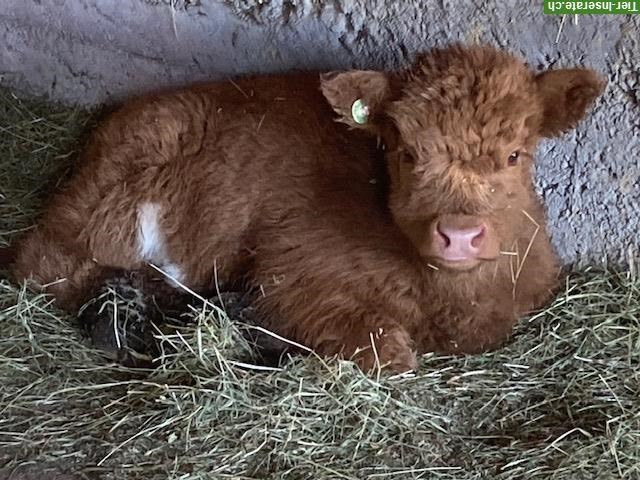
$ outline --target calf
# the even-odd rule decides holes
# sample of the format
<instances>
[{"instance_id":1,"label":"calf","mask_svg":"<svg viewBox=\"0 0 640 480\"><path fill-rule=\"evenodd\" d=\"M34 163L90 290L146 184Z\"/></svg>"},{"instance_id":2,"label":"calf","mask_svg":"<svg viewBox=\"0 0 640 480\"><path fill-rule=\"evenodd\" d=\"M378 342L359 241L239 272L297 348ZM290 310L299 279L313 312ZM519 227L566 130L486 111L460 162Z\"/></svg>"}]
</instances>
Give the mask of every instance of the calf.
<instances>
[{"instance_id":1,"label":"calf","mask_svg":"<svg viewBox=\"0 0 640 480\"><path fill-rule=\"evenodd\" d=\"M135 100L111 116L95 132L71 181L52 200L39 225L20 242L12 272L16 279L32 278L34 285L52 293L61 307L76 310L109 268L138 269L148 262L158 265L175 281L198 291L210 288L215 277L220 282L243 280L263 291L256 304L266 327L326 355L342 354L367 369L379 362L398 372L416 368L416 352L480 352L505 340L518 316L542 304L555 284L558 268L545 228L544 212L532 186L533 155L539 138L555 136L574 126L603 88L603 81L591 70L572 69L533 73L517 58L491 48L454 46L421 54L408 69L398 72L365 71L262 77L204 85ZM388 194L380 195L384 178L376 168L376 137L385 150Z\"/></svg>"}]
</instances>

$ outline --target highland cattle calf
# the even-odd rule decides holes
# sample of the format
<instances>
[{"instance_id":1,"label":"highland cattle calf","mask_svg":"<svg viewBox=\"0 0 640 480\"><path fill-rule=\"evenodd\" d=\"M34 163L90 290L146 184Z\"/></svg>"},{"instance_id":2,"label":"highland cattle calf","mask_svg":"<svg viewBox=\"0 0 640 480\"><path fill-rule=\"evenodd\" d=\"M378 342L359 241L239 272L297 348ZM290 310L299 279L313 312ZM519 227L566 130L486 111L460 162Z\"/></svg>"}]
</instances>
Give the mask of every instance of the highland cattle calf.
<instances>
[{"instance_id":1,"label":"highland cattle calf","mask_svg":"<svg viewBox=\"0 0 640 480\"><path fill-rule=\"evenodd\" d=\"M96 282L111 268L138 269L148 262L159 266L177 282L199 291L209 290L215 276L219 282L242 280L264 292L255 302L265 327L327 355L340 354L368 369L378 362L398 372L416 368L416 352L481 352L506 340L518 316L542 304L556 283L558 268L546 230L543 209L532 186L532 165L537 142L543 137L554 137L576 125L602 90L604 81L593 71L578 68L534 73L519 59L490 47L457 45L421 54L409 68L396 72L368 71L257 77L192 87L181 91L149 96L128 103L98 127L67 186L56 195L36 227L18 245L12 276L52 293L61 307L75 311L87 298ZM376 167L383 150L386 173Z\"/></svg>"}]
</instances>

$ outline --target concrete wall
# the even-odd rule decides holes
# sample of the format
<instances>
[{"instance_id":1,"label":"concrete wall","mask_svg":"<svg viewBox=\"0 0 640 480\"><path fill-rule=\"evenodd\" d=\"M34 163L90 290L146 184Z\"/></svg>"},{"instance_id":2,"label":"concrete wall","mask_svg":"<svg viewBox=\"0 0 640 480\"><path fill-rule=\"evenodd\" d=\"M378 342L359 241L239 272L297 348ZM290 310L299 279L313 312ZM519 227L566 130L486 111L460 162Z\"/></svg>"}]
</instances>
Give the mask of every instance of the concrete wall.
<instances>
[{"instance_id":1,"label":"concrete wall","mask_svg":"<svg viewBox=\"0 0 640 480\"><path fill-rule=\"evenodd\" d=\"M146 89L251 72L268 72L310 68L319 69L396 67L407 63L418 50L456 40L490 42L523 55L535 69L586 64L607 74L611 81L601 102L577 131L542 145L538 170L539 187L548 206L551 231L558 250L566 262L625 262L631 250L637 251L640 243L640 15L563 17L542 15L542 0L227 0L0 0L0 84L68 103L92 104L109 102Z\"/></svg>"}]
</instances>

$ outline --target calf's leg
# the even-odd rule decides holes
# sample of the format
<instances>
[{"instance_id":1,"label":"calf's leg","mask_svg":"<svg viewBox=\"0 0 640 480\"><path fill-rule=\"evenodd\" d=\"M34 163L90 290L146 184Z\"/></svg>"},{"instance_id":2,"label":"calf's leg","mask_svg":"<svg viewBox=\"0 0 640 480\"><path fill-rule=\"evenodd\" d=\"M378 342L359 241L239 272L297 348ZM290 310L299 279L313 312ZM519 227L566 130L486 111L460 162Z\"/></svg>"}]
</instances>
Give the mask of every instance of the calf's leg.
<instances>
[{"instance_id":1,"label":"calf's leg","mask_svg":"<svg viewBox=\"0 0 640 480\"><path fill-rule=\"evenodd\" d=\"M318 354L327 356L337 354L354 361L366 372L379 366L401 373L417 369L417 361L413 341L408 331L398 323L388 320L373 312L367 313L359 318L355 311L348 316L329 319L317 325L315 331L317 339L310 342Z\"/></svg>"},{"instance_id":2,"label":"calf's leg","mask_svg":"<svg viewBox=\"0 0 640 480\"><path fill-rule=\"evenodd\" d=\"M266 239L258 244L255 261L256 280L263 293L256 304L267 328L311 348L322 356L337 355L352 359L365 371L380 365L397 372L409 371L416 368L416 357L410 333L417 309L412 291L415 286L406 275L395 275L400 255L377 248L367 237L359 237L357 227L346 231L337 231L329 224L324 226L321 218L316 218L313 225L279 223L272 232L265 230ZM369 228L368 237L376 236Z\"/></svg>"},{"instance_id":3,"label":"calf's leg","mask_svg":"<svg viewBox=\"0 0 640 480\"><path fill-rule=\"evenodd\" d=\"M108 192L103 189L71 188L87 182L80 176L72 180L68 187L54 196L49 207L33 230L18 242L15 248L15 260L11 268L11 274L16 281L26 280L33 289L53 294L58 306L69 311L75 311L86 301L88 296L109 273L109 267L132 269L140 265L132 245L135 237L135 211L120 188L114 187ZM118 204L112 200L118 197L124 198Z\"/></svg>"},{"instance_id":4,"label":"calf's leg","mask_svg":"<svg viewBox=\"0 0 640 480\"><path fill-rule=\"evenodd\" d=\"M29 235L20 245L19 253L15 263L12 268L12 275L17 282L27 279L31 288L53 294L59 307L69 311L77 310L81 305L100 275L101 267L80 250L74 249L74 245L66 245L58 238L54 236L45 228L41 228Z\"/></svg>"},{"instance_id":5,"label":"calf's leg","mask_svg":"<svg viewBox=\"0 0 640 480\"><path fill-rule=\"evenodd\" d=\"M339 355L344 358L354 360L365 372L380 366L398 372L406 372L416 368L417 362L412 339L408 331L388 309L374 310L369 306L364 306L357 298L357 293L343 287L339 295L332 298L332 292L324 291L312 287L307 291L304 285L297 286L286 284L262 286L265 296L258 301L258 308L266 323L266 327L290 339L303 344L323 356Z\"/></svg>"}]
</instances>

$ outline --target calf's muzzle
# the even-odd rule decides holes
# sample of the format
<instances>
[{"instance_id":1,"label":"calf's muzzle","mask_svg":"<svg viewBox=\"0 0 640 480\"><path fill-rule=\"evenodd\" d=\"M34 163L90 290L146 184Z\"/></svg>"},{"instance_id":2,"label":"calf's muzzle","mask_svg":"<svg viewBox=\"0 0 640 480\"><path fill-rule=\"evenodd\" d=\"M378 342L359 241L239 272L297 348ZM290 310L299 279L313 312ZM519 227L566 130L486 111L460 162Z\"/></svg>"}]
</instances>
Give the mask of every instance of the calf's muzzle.
<instances>
[{"instance_id":1,"label":"calf's muzzle","mask_svg":"<svg viewBox=\"0 0 640 480\"><path fill-rule=\"evenodd\" d=\"M424 255L447 267L464 269L473 267L482 261L495 260L499 253L499 244L489 222L481 217L475 216L453 214L455 215L442 215L433 220L430 224L426 248Z\"/></svg>"}]
</instances>

